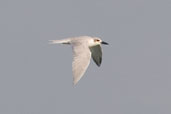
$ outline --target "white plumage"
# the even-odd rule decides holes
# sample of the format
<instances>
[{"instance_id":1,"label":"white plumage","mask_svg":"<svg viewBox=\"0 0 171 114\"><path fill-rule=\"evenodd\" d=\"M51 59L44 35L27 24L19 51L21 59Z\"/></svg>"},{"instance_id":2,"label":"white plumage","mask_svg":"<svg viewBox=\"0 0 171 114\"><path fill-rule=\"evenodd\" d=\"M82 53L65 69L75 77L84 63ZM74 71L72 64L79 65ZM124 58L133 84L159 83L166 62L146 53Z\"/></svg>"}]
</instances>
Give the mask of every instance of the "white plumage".
<instances>
[{"instance_id":1,"label":"white plumage","mask_svg":"<svg viewBox=\"0 0 171 114\"><path fill-rule=\"evenodd\" d=\"M100 66L102 59L102 55L101 44L105 44L107 45L109 44L103 41L99 38L95 37L83 36L79 36L81 37L69 38L61 40L50 40L50 44L59 44L57 43L66 44L70 44L72 46L73 52L72 73L73 71L73 80L74 86L79 81L85 72L90 62L91 57L92 57L95 63L99 66Z\"/></svg>"}]
</instances>

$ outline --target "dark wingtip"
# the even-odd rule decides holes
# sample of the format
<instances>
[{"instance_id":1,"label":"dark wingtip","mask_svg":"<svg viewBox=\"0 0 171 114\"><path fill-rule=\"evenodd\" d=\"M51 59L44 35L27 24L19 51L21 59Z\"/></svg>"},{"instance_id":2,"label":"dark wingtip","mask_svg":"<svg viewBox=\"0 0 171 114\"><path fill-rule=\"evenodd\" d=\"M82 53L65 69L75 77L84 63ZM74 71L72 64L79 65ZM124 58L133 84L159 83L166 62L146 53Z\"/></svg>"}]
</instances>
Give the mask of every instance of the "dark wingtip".
<instances>
[{"instance_id":1,"label":"dark wingtip","mask_svg":"<svg viewBox=\"0 0 171 114\"><path fill-rule=\"evenodd\" d=\"M101 57L97 60L99 61L96 61L97 66L100 67L101 66L102 58Z\"/></svg>"},{"instance_id":2,"label":"dark wingtip","mask_svg":"<svg viewBox=\"0 0 171 114\"><path fill-rule=\"evenodd\" d=\"M98 67L102 66L100 65L102 64L97 64Z\"/></svg>"}]
</instances>

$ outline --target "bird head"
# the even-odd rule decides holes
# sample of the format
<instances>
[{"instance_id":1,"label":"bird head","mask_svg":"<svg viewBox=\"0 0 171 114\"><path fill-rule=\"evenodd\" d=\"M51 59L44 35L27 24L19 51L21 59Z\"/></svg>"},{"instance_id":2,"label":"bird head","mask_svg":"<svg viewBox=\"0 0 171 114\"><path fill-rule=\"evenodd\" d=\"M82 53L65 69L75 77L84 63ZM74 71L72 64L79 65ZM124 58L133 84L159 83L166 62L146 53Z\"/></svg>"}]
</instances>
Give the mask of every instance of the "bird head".
<instances>
[{"instance_id":1,"label":"bird head","mask_svg":"<svg viewBox=\"0 0 171 114\"><path fill-rule=\"evenodd\" d=\"M108 45L110 45L108 43L103 41L99 38L95 37L96 38L92 38L90 42L89 41L90 46L94 46L103 44Z\"/></svg>"},{"instance_id":2,"label":"bird head","mask_svg":"<svg viewBox=\"0 0 171 114\"><path fill-rule=\"evenodd\" d=\"M95 44L101 44L110 45L106 42L105 42L98 38L95 38L94 41Z\"/></svg>"}]
</instances>

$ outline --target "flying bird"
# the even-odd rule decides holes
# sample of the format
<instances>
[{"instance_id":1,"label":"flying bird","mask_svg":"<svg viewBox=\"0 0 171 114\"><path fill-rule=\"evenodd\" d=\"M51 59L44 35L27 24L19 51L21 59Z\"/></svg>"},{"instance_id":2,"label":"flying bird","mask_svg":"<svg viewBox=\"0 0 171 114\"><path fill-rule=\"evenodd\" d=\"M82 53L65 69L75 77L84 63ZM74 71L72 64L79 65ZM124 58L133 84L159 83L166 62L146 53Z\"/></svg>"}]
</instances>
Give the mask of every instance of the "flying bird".
<instances>
[{"instance_id":1,"label":"flying bird","mask_svg":"<svg viewBox=\"0 0 171 114\"><path fill-rule=\"evenodd\" d=\"M101 40L101 39L97 37L83 36L79 36L81 37L76 37L70 38L59 40L49 40L50 42L50 44L59 44L57 43L64 44L68 44L72 46L73 54L72 70L73 74L73 82L75 86L84 74L86 70L87 69L90 62L91 56L92 58L96 64L96 65L100 67L102 60L102 53L101 44L109 45L108 44L108 43Z\"/></svg>"}]
</instances>

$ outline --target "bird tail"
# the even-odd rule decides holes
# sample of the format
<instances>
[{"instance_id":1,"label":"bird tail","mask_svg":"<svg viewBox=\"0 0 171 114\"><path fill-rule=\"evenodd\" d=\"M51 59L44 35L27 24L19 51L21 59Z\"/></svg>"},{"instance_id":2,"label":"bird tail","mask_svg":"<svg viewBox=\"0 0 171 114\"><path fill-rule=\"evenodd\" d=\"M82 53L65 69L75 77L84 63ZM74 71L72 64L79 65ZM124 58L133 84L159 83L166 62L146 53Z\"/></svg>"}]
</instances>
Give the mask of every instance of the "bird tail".
<instances>
[{"instance_id":1,"label":"bird tail","mask_svg":"<svg viewBox=\"0 0 171 114\"><path fill-rule=\"evenodd\" d=\"M64 40L49 40L49 44L59 44L57 43L66 44L70 44L70 40L66 39Z\"/></svg>"}]
</instances>

